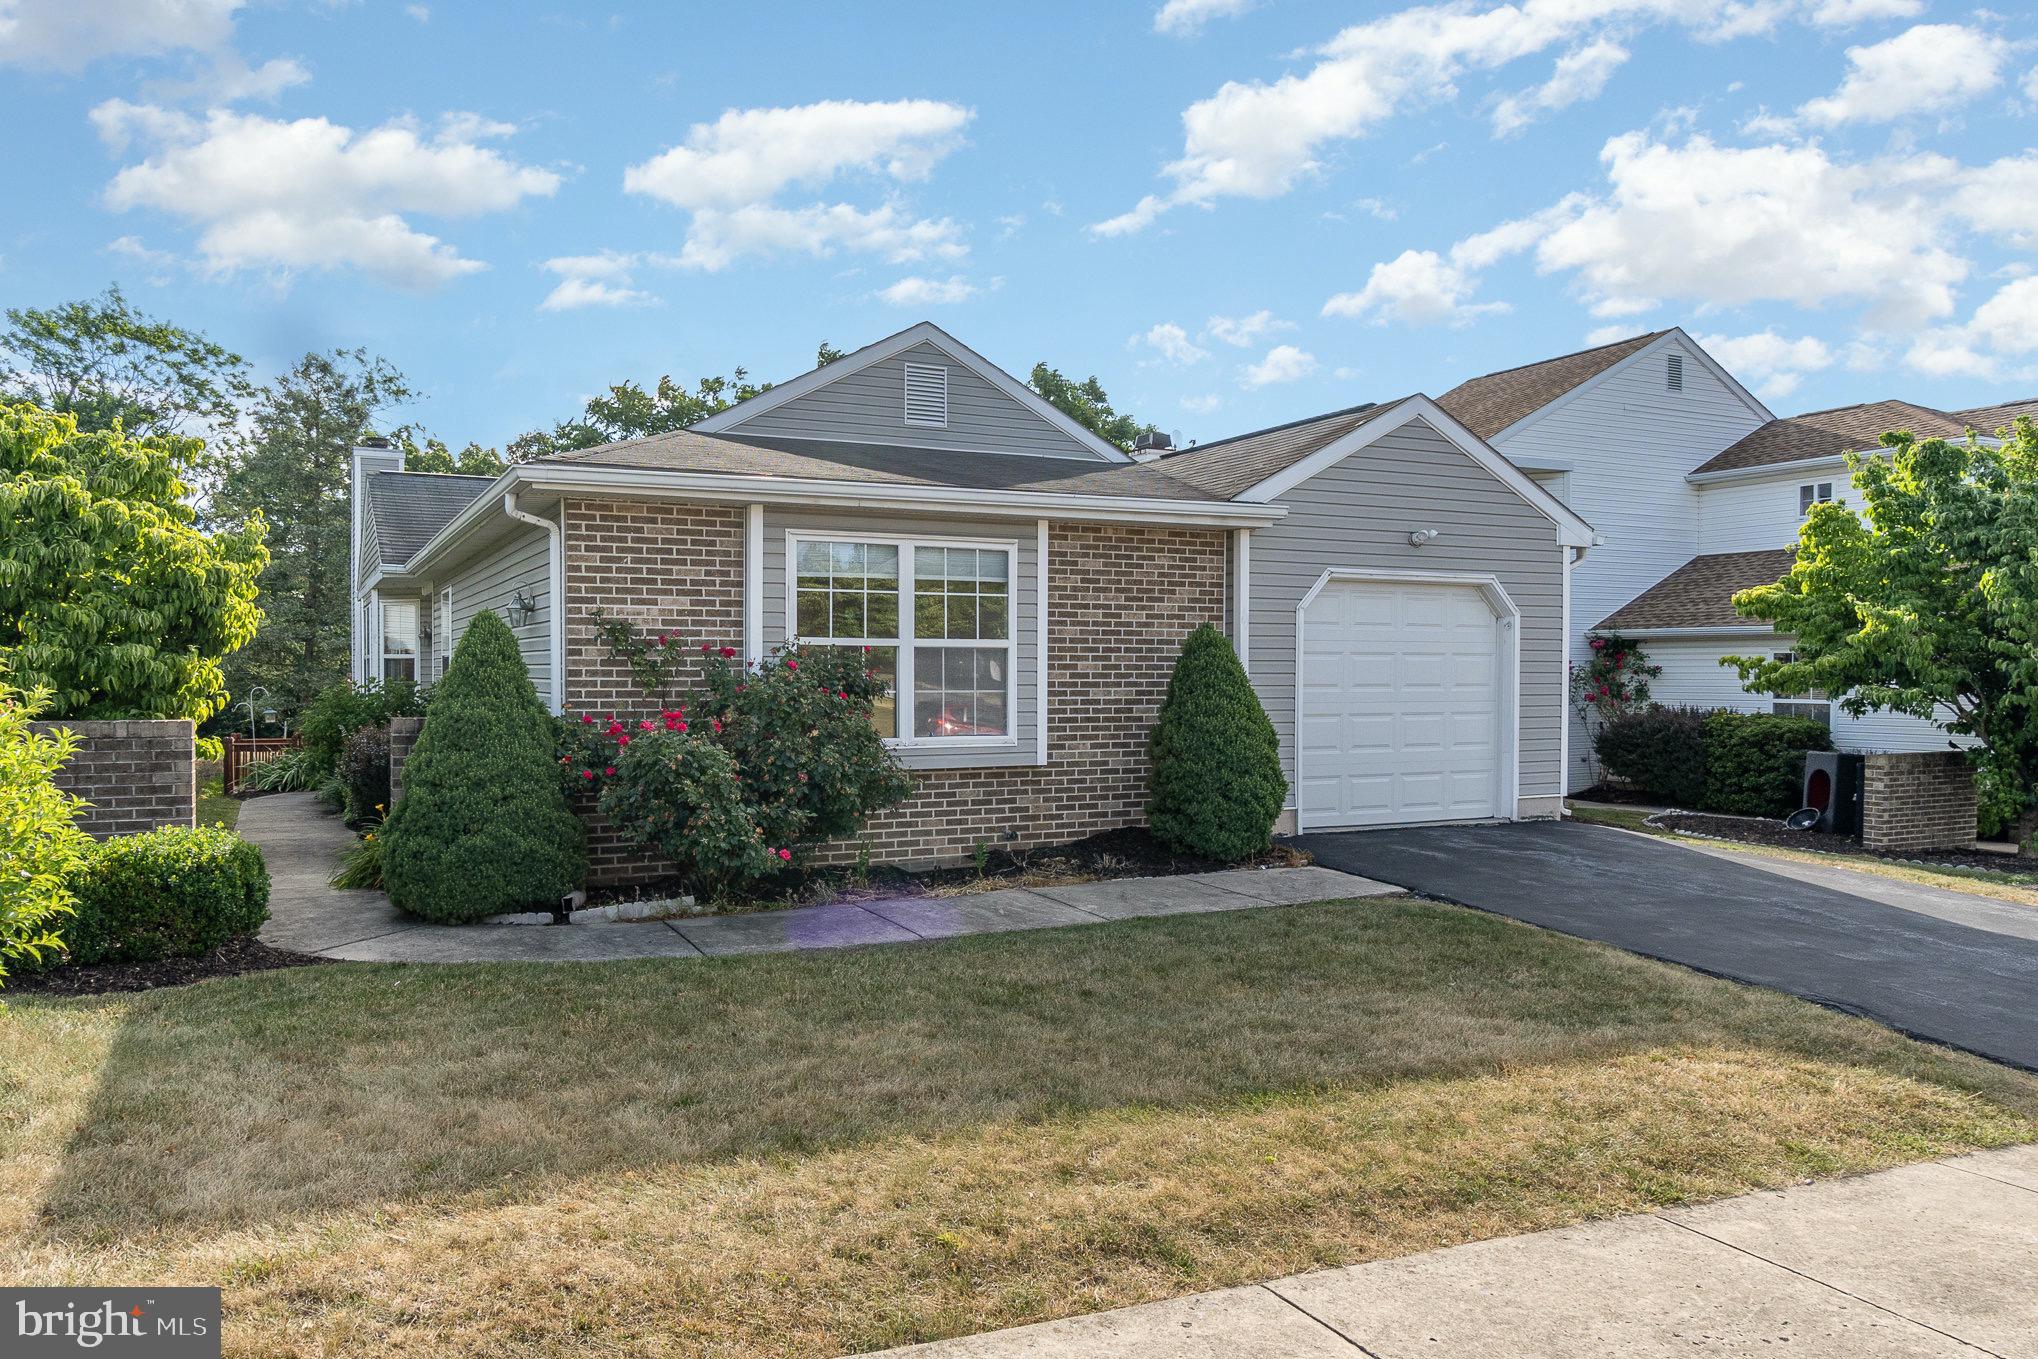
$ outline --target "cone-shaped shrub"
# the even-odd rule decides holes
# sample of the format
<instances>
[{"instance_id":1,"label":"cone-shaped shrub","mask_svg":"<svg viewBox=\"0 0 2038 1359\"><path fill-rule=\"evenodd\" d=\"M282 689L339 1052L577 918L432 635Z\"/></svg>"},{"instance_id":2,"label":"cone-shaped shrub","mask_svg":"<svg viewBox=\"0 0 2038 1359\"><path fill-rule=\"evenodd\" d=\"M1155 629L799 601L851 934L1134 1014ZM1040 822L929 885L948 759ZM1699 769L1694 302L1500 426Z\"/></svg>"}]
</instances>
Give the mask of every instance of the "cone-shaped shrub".
<instances>
[{"instance_id":1,"label":"cone-shaped shrub","mask_svg":"<svg viewBox=\"0 0 2038 1359\"><path fill-rule=\"evenodd\" d=\"M1182 851L1221 861L1240 861L1269 847L1272 827L1288 791L1280 765L1277 736L1228 640L1215 628L1206 624L1190 634L1175 667L1150 742L1149 826L1162 841Z\"/></svg>"},{"instance_id":2,"label":"cone-shaped shrub","mask_svg":"<svg viewBox=\"0 0 2038 1359\"><path fill-rule=\"evenodd\" d=\"M431 696L424 727L402 771L403 794L382 828L384 886L400 908L431 920L457 924L508 911L552 908L580 881L584 867L583 830L560 785L554 754L554 723L536 693L511 630L492 610L476 614Z\"/></svg>"}]
</instances>

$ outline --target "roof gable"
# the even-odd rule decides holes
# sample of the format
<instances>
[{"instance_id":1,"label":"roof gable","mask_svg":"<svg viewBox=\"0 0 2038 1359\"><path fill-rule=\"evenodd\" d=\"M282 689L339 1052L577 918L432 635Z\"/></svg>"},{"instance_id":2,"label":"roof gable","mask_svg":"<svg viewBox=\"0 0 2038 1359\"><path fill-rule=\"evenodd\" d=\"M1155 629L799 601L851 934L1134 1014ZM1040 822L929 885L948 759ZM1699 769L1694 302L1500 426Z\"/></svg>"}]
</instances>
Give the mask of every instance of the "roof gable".
<instances>
[{"instance_id":1,"label":"roof gable","mask_svg":"<svg viewBox=\"0 0 2038 1359\"><path fill-rule=\"evenodd\" d=\"M369 537L381 565L400 565L409 561L441 529L488 489L495 479L490 477L395 471L384 471L368 474L366 509Z\"/></svg>"},{"instance_id":2,"label":"roof gable","mask_svg":"<svg viewBox=\"0 0 2038 1359\"><path fill-rule=\"evenodd\" d=\"M774 438L788 438L1122 463L1130 456L1075 421L1007 373L931 323L923 322L819 367L696 424L693 428L705 434L741 433ZM908 377L921 377L936 369L946 419L929 423L925 404L912 402L914 419L908 419Z\"/></svg>"}]
</instances>

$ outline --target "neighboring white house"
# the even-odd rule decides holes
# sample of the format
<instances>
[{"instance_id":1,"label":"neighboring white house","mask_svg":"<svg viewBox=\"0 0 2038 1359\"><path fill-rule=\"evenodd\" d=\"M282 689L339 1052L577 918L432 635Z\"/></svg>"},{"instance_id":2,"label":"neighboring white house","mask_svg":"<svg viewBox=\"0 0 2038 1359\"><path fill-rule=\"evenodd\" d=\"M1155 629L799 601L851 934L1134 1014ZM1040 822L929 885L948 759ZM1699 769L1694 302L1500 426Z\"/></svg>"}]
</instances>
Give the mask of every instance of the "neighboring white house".
<instances>
[{"instance_id":1,"label":"neighboring white house","mask_svg":"<svg viewBox=\"0 0 2038 1359\"><path fill-rule=\"evenodd\" d=\"M1885 712L1850 718L1827 699L1788 699L1747 692L1722 656L1787 653L1791 639L1737 615L1730 600L1736 591L1775 581L1788 571L1801 522L1813 502L1851 498L1847 455L1875 450L1884 431L1905 428L1921 437L1964 437L1970 425L1988 435L2020 414L2038 410L2038 400L1948 413L1902 401L1882 401L1778 419L1684 331L1675 328L1469 380L1438 399L1441 405L1595 526L1600 540L1573 572L1569 647L1572 664L1583 663L1594 634L1617 633L1643 641L1648 659L1664 668L1653 695L1661 703L1795 714L1829 722L1839 748L1860 751L1942 750L1951 738L1934 724ZM1568 789L1596 781L1588 737L1575 711L1570 717Z\"/></svg>"}]
</instances>

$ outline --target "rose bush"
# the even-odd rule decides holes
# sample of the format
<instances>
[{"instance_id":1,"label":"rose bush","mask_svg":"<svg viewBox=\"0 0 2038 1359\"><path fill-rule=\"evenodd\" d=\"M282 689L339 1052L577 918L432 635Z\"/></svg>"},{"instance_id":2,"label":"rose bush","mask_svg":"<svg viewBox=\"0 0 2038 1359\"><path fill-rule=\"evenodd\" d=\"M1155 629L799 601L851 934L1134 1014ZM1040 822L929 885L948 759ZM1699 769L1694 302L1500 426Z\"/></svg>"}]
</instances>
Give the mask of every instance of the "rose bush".
<instances>
[{"instance_id":1,"label":"rose bush","mask_svg":"<svg viewBox=\"0 0 2038 1359\"><path fill-rule=\"evenodd\" d=\"M650 716L584 712L566 718L558 763L569 791L595 800L602 814L628 842L671 859L696 889L709 896L729 896L791 866L799 848L855 833L872 812L900 803L911 793L911 782L872 724L871 712L886 685L861 652L846 648L785 648L761 665L739 665L734 648L701 647L703 678L686 700Z\"/></svg>"}]
</instances>

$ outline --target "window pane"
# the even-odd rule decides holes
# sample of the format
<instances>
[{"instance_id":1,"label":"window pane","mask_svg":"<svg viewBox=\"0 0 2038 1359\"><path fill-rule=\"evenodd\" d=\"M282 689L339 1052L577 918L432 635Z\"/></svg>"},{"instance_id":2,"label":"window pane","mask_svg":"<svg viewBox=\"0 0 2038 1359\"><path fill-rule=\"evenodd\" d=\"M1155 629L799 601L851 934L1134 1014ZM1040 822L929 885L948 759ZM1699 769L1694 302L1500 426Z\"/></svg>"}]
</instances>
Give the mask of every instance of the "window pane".
<instances>
[{"instance_id":1,"label":"window pane","mask_svg":"<svg viewBox=\"0 0 2038 1359\"><path fill-rule=\"evenodd\" d=\"M383 650L386 655L415 655L418 644L419 613L416 603L391 601L383 604Z\"/></svg>"},{"instance_id":2,"label":"window pane","mask_svg":"<svg viewBox=\"0 0 2038 1359\"><path fill-rule=\"evenodd\" d=\"M860 593L837 591L833 596L832 621L832 636L850 638L865 636L865 623L864 596Z\"/></svg>"},{"instance_id":3,"label":"window pane","mask_svg":"<svg viewBox=\"0 0 2038 1359\"><path fill-rule=\"evenodd\" d=\"M944 598L941 594L921 592L916 582L915 613L915 636L923 638L938 638L943 636L945 631L945 615Z\"/></svg>"},{"instance_id":4,"label":"window pane","mask_svg":"<svg viewBox=\"0 0 2038 1359\"><path fill-rule=\"evenodd\" d=\"M1007 600L1001 596L983 598L980 602L978 613L978 637L985 640L1002 640L1008 637L1008 623Z\"/></svg>"},{"instance_id":5,"label":"window pane","mask_svg":"<svg viewBox=\"0 0 2038 1359\"><path fill-rule=\"evenodd\" d=\"M1001 690L982 690L975 693L977 726L988 734L1005 734L1008 730L1006 719L1006 694Z\"/></svg>"},{"instance_id":6,"label":"window pane","mask_svg":"<svg viewBox=\"0 0 2038 1359\"><path fill-rule=\"evenodd\" d=\"M797 634L807 637L818 637L827 635L829 624L829 595L827 589L811 590L803 588L798 593Z\"/></svg>"},{"instance_id":7,"label":"window pane","mask_svg":"<svg viewBox=\"0 0 2038 1359\"><path fill-rule=\"evenodd\" d=\"M947 598L947 618L946 637L972 639L976 637L976 598L969 595L952 595Z\"/></svg>"},{"instance_id":8,"label":"window pane","mask_svg":"<svg viewBox=\"0 0 2038 1359\"><path fill-rule=\"evenodd\" d=\"M977 578L983 583L986 590L993 588L992 583L996 582L996 588L1002 589L1008 575L1008 557L1004 551L983 551L978 554Z\"/></svg>"},{"instance_id":9,"label":"window pane","mask_svg":"<svg viewBox=\"0 0 2038 1359\"><path fill-rule=\"evenodd\" d=\"M973 549L947 549L946 577L952 581L973 581L977 574L977 558L979 554Z\"/></svg>"},{"instance_id":10,"label":"window pane","mask_svg":"<svg viewBox=\"0 0 2038 1359\"><path fill-rule=\"evenodd\" d=\"M1005 656L1002 649L924 646L915 651L914 735L924 738L1004 736L1009 732L1005 689Z\"/></svg>"},{"instance_id":11,"label":"window pane","mask_svg":"<svg viewBox=\"0 0 2038 1359\"><path fill-rule=\"evenodd\" d=\"M899 601L896 593L889 590L883 593L875 592L876 581L873 577L874 592L867 596L867 637L894 637L898 635L899 615Z\"/></svg>"},{"instance_id":12,"label":"window pane","mask_svg":"<svg viewBox=\"0 0 2038 1359\"><path fill-rule=\"evenodd\" d=\"M861 545L847 542L831 543L831 572L836 577L862 577L863 571Z\"/></svg>"},{"instance_id":13,"label":"window pane","mask_svg":"<svg viewBox=\"0 0 2038 1359\"><path fill-rule=\"evenodd\" d=\"M797 561L798 585L803 588L825 585L830 572L831 548L827 543L811 542L802 542L798 544Z\"/></svg>"},{"instance_id":14,"label":"window pane","mask_svg":"<svg viewBox=\"0 0 2038 1359\"><path fill-rule=\"evenodd\" d=\"M939 548L920 547L915 549L915 570L916 588L926 588L929 582L938 582L945 574L945 549Z\"/></svg>"},{"instance_id":15,"label":"window pane","mask_svg":"<svg viewBox=\"0 0 2038 1359\"><path fill-rule=\"evenodd\" d=\"M975 688L975 654L973 650L961 648L942 649L942 664L943 688L951 690L966 690Z\"/></svg>"},{"instance_id":16,"label":"window pane","mask_svg":"<svg viewBox=\"0 0 2038 1359\"><path fill-rule=\"evenodd\" d=\"M872 723L883 737L892 738L899 736L898 703L896 695L897 649L892 647L872 648L867 655L868 667L886 682L886 693L873 703Z\"/></svg>"},{"instance_id":17,"label":"window pane","mask_svg":"<svg viewBox=\"0 0 2038 1359\"><path fill-rule=\"evenodd\" d=\"M866 550L866 564L867 574L873 588L880 584L895 585L898 578L898 549L895 545L883 544L869 544Z\"/></svg>"},{"instance_id":18,"label":"window pane","mask_svg":"<svg viewBox=\"0 0 2038 1359\"><path fill-rule=\"evenodd\" d=\"M383 662L383 678L387 681L400 680L415 681L415 658L410 656L386 656Z\"/></svg>"}]
</instances>

